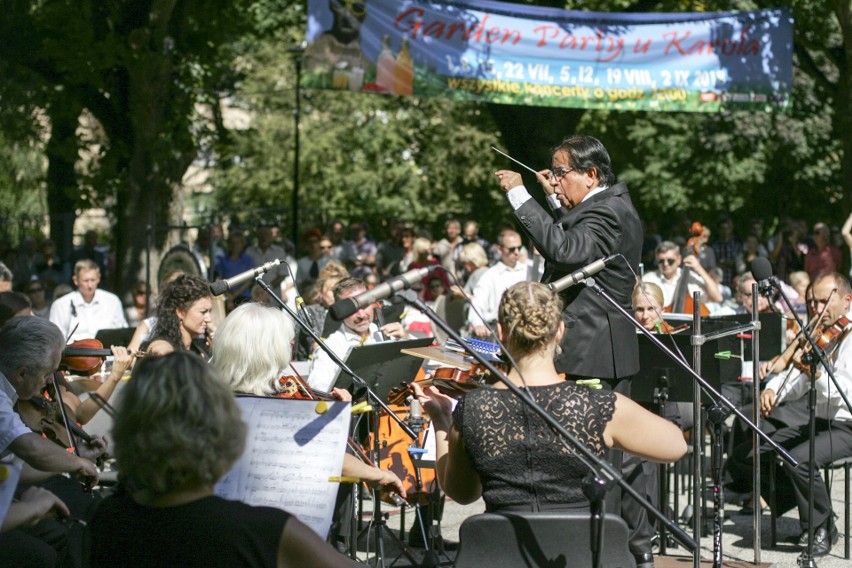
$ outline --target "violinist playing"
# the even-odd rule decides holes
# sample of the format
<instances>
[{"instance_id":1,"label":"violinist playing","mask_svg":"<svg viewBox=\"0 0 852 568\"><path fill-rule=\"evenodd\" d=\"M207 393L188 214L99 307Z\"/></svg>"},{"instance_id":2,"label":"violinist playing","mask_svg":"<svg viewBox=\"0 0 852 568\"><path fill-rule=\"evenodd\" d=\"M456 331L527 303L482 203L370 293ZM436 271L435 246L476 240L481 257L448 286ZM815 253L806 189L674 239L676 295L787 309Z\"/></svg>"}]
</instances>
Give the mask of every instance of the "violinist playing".
<instances>
[{"instance_id":1,"label":"violinist playing","mask_svg":"<svg viewBox=\"0 0 852 568\"><path fill-rule=\"evenodd\" d=\"M227 384L236 394L273 397L282 395L284 390L280 378L289 373L294 331L293 322L280 310L255 303L247 303L237 307L225 319L219 329L213 351L213 365ZM342 475L381 485L406 497L402 481L390 470L383 470L362 462L352 454L345 454ZM333 541L347 533L334 523L328 537ZM336 389L331 393L337 399L352 400L349 392ZM342 489L352 486L343 485Z\"/></svg>"},{"instance_id":2,"label":"violinist playing","mask_svg":"<svg viewBox=\"0 0 852 568\"><path fill-rule=\"evenodd\" d=\"M564 445L539 417L526 410L522 401L501 384L471 391L453 408L453 401L432 386L424 389L414 382L413 387L436 427L437 473L441 487L449 497L464 505L483 497L487 511L508 511L570 510L583 506L586 501L582 491L582 480L588 472L572 449ZM497 334L518 365L508 373L508 379L519 387L527 386L532 397L594 453L603 458L608 448L615 447L655 461L676 461L687 451L686 443L675 425L649 412L625 396L608 390L593 390L565 380L555 369L554 362L557 346L565 331L560 298L544 284L522 281L504 292L499 308Z\"/></svg>"},{"instance_id":3,"label":"violinist playing","mask_svg":"<svg viewBox=\"0 0 852 568\"><path fill-rule=\"evenodd\" d=\"M98 481L99 473L91 458L103 452L104 442L97 438L92 444L80 443L78 456L27 428L13 408L18 399L26 399L37 395L52 377L59 364L66 339L57 326L44 318L28 316L13 317L0 328L0 389L0 460L23 460L23 468L20 481L21 486L38 483L59 497L75 517L85 518L87 506L95 503L91 496L83 497L83 487L76 485L76 493L68 494L74 489L66 485L75 483L55 474L68 473L89 487ZM33 527L17 529L55 548L60 557L70 553L68 525L46 518ZM45 484L52 482L62 485L63 492ZM72 497L82 505L70 502Z\"/></svg>"},{"instance_id":4,"label":"violinist playing","mask_svg":"<svg viewBox=\"0 0 852 568\"><path fill-rule=\"evenodd\" d=\"M778 429L771 438L787 449L800 464L796 469L785 463L777 485L778 516L794 506L798 507L802 533L799 543L806 547L808 526L814 525L814 556L826 555L838 538L830 497L819 470L825 465L841 458L852 456L852 415L838 392L839 387L848 398L852 397L852 342L848 341L849 330L848 321L841 318L852 318L852 288L848 279L835 271L818 275L814 281L808 294L808 306L811 314L821 314L817 322L818 327L826 330L839 323L834 342L824 348L837 381L837 388L820 365L815 385L817 398L816 417L815 462L809 465L816 469L814 492L814 519L808 519L808 497L809 469L801 466L809 461L809 427L807 423ZM793 367L769 378L760 398L761 412L769 417L781 401L805 398L810 384L810 372Z\"/></svg>"}]
</instances>

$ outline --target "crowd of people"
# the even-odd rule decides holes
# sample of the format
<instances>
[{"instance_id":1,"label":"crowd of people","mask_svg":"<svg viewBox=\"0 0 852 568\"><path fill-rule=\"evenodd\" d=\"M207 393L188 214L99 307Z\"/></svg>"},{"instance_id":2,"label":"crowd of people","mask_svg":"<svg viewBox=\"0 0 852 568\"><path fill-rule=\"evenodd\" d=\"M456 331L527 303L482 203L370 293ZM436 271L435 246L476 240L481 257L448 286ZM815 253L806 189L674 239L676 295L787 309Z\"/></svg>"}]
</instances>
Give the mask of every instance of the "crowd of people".
<instances>
[{"instance_id":1,"label":"crowd of people","mask_svg":"<svg viewBox=\"0 0 852 568\"><path fill-rule=\"evenodd\" d=\"M54 243L27 240L0 265L0 455L3 465L21 466L20 485L0 532L0 564L11 559L21 566L144 566L163 559L187 565L346 566L344 530L332 528L329 547L287 512L228 503L213 495L213 487L243 451L245 431L234 396L287 397L280 380L295 359L306 361L305 389L351 402L354 393L337 387L335 359L298 328L251 278L216 298L209 282L231 277L275 259L284 261L264 274L263 279L341 359L352 347L425 336L444 339L427 316L410 306L359 304L339 322L331 314L334 303L357 297L381 282L419 268L435 267L412 286L421 300L464 336L502 343L509 361L508 380L548 410L594 454L612 461L645 500L657 502L654 462L674 462L687 451L678 406L660 418L631 400L631 379L640 369L636 327L595 291L580 285L553 292L547 285L603 257L612 258L594 279L623 308L632 308L641 327L663 335L679 331L662 312L692 312L682 303L696 292L709 315L748 313L752 306L752 261L765 256L798 310L827 327L836 324L852 307L849 279L852 215L836 233L823 223L784 220L771 238L758 220L739 232L727 216L710 227L680 222L664 239L641 222L625 184L616 182L607 150L594 138L573 135L554 147L549 166L535 174L542 194L527 188L519 173L502 169L495 174L515 221L486 241L474 220L447 219L440 239L411 224L391 222L386 240L374 241L365 222L335 222L303 232L302 255L295 259L274 227L257 226L253 238L234 224L220 242L201 239L190 248L204 274L173 272L157 283L155 296L140 281L122 299L100 286L111 264L90 233L69 261L59 260ZM412 389L431 419L436 435L436 472L440 490L461 503L483 498L487 511L576 509L587 504L580 485L586 471L574 450L528 414L522 401L499 383L470 392L459 403L433 387ZM783 379L798 360L785 352L763 366L767 383L759 403L776 439L806 463L803 425L783 412L804 395L805 372ZM113 366L89 398L79 399L57 370L68 341L135 327L126 344L112 346ZM64 402L74 423L82 427L98 412L114 403L114 449L100 436L82 436L74 453L38 434L15 409L33 399ZM824 483L816 483L815 518L807 517L807 468L784 469L780 507L798 506L804 533L812 529L814 554L827 554L838 535ZM817 467L852 452L852 415L837 401L836 390L822 385ZM654 526L641 503L620 494L609 505L629 526L628 548L639 568L652 567ZM341 474L384 486L405 498L407 489L398 475L346 455ZM102 502L90 492L107 451L116 457L120 487ZM852 349L846 343L832 353L841 391L852 393ZM746 478L755 458L749 447L737 444L728 466L733 485ZM786 311L776 298L760 298L758 310ZM440 515L440 501L428 505L421 528ZM134 376L112 404L117 384L131 367Z\"/></svg>"}]
</instances>

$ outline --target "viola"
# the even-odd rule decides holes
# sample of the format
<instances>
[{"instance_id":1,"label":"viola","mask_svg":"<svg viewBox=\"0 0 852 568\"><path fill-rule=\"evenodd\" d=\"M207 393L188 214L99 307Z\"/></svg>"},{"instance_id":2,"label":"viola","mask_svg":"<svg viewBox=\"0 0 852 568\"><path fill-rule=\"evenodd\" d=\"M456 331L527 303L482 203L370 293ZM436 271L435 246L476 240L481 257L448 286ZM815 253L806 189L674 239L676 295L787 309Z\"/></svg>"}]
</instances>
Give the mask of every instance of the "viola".
<instances>
[{"instance_id":1,"label":"viola","mask_svg":"<svg viewBox=\"0 0 852 568\"><path fill-rule=\"evenodd\" d=\"M694 313L695 309L694 300L688 289L688 283L690 278L691 272L688 266L682 265L681 274L677 283L671 304L664 308L662 312L669 313ZM690 234L693 236L687 241L686 248L691 250L691 254L698 257L705 246L707 240L704 234L704 229L701 223L694 222L691 227ZM705 317L710 316L710 311L704 303L699 303L700 316Z\"/></svg>"}]
</instances>

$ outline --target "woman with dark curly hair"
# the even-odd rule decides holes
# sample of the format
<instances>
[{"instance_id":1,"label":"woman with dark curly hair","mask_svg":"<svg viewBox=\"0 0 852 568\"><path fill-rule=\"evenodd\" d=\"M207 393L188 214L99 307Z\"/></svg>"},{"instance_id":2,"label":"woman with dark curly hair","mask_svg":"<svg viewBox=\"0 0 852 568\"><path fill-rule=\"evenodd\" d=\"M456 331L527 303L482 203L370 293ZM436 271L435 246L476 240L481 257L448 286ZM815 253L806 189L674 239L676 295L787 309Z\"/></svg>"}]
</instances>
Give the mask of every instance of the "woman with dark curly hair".
<instances>
[{"instance_id":1,"label":"woman with dark curly hair","mask_svg":"<svg viewBox=\"0 0 852 568\"><path fill-rule=\"evenodd\" d=\"M156 355L162 355L175 351L193 351L206 359L210 359L210 346L212 314L212 297L207 280L197 276L184 274L166 284L160 293L156 310L157 321L152 338L147 347L148 353Z\"/></svg>"}]
</instances>

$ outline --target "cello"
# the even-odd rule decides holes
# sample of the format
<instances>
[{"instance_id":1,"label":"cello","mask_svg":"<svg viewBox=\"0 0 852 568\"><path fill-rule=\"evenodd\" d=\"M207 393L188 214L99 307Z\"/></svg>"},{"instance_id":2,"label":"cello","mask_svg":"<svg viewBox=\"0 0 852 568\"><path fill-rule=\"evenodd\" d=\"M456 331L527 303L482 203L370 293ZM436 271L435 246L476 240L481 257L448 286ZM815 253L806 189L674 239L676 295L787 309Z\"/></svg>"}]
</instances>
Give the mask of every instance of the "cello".
<instances>
[{"instance_id":1,"label":"cello","mask_svg":"<svg viewBox=\"0 0 852 568\"><path fill-rule=\"evenodd\" d=\"M694 313L695 309L693 296L689 293L688 286L692 273L689 267L682 263L681 268L681 274L678 280L672 299L672 303L663 309L663 313ZM686 244L686 248L691 250L691 254L697 258L706 245L707 238L704 234L704 228L702 224L698 222L693 222L690 231L691 237ZM702 301L699 305L700 315L705 318L710 315L710 311Z\"/></svg>"}]
</instances>

